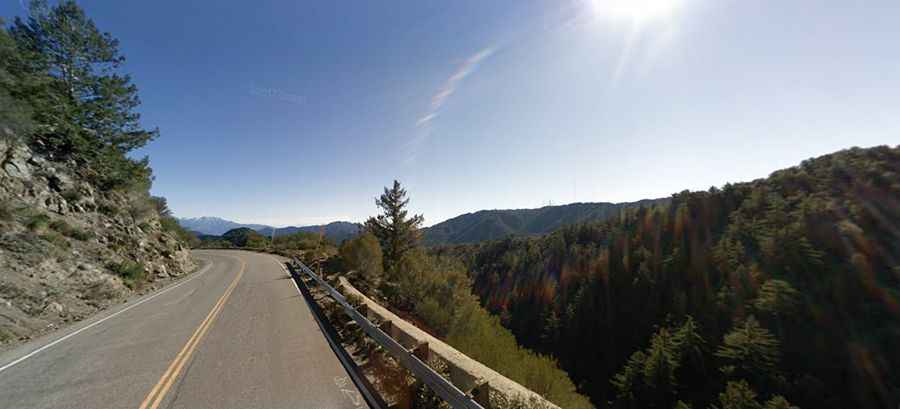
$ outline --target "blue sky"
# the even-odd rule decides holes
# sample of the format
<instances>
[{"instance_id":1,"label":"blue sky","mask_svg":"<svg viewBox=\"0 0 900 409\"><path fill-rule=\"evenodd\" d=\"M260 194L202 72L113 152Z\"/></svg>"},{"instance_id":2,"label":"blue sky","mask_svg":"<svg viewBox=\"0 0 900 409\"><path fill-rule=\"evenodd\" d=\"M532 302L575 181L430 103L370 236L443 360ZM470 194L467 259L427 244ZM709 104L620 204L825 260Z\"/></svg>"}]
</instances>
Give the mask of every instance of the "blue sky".
<instances>
[{"instance_id":1,"label":"blue sky","mask_svg":"<svg viewBox=\"0 0 900 409\"><path fill-rule=\"evenodd\" d=\"M374 197L396 177L409 188L413 211L425 214L428 225L478 209L535 207L579 201L630 201L758 178L811 157L853 146L897 145L900 126L900 1L586 0L560 1L283 1L132 1L80 0L99 27L118 38L143 101L144 124L161 128L161 137L138 153L150 156L156 177L153 193L166 196L178 216L214 215L243 222L302 225L339 220L361 221L375 212ZM24 13L17 0L2 0L0 14L6 18Z\"/></svg>"}]
</instances>

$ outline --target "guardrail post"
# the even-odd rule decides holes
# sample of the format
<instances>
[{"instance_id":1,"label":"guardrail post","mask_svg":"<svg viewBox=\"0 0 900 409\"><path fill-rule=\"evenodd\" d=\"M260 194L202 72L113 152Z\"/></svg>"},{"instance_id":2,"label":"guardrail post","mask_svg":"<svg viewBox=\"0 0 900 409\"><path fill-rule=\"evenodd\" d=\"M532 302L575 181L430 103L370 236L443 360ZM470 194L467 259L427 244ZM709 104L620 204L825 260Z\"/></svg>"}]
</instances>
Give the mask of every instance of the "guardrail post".
<instances>
[{"instance_id":1,"label":"guardrail post","mask_svg":"<svg viewBox=\"0 0 900 409\"><path fill-rule=\"evenodd\" d=\"M380 330L389 336L393 337L392 332L393 325L390 320L386 320L381 323L378 326Z\"/></svg>"},{"instance_id":2,"label":"guardrail post","mask_svg":"<svg viewBox=\"0 0 900 409\"><path fill-rule=\"evenodd\" d=\"M360 305L356 306L356 309L362 316L371 321L370 311L369 310L368 305L364 302L363 301Z\"/></svg>"},{"instance_id":3,"label":"guardrail post","mask_svg":"<svg viewBox=\"0 0 900 409\"><path fill-rule=\"evenodd\" d=\"M411 353L424 363L428 364L430 357L430 350L428 342L422 342L410 350Z\"/></svg>"},{"instance_id":4,"label":"guardrail post","mask_svg":"<svg viewBox=\"0 0 900 409\"><path fill-rule=\"evenodd\" d=\"M465 393L473 390L478 383L479 379L456 365L452 363L448 362L449 377L452 383L459 389Z\"/></svg>"},{"instance_id":5,"label":"guardrail post","mask_svg":"<svg viewBox=\"0 0 900 409\"><path fill-rule=\"evenodd\" d=\"M484 408L489 409L491 408L490 401L490 392L491 388L488 382L482 382L475 387L472 392L474 400Z\"/></svg>"}]
</instances>

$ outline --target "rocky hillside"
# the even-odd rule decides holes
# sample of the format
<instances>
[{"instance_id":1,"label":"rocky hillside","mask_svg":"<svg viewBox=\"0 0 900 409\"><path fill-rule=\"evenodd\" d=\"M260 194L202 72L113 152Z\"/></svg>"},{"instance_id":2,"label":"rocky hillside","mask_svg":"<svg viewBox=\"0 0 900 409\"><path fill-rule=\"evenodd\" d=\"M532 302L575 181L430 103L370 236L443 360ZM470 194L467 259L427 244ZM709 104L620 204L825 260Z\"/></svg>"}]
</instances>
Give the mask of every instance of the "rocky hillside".
<instances>
[{"instance_id":1,"label":"rocky hillside","mask_svg":"<svg viewBox=\"0 0 900 409\"><path fill-rule=\"evenodd\" d=\"M163 227L158 211L146 191L98 190L81 177L72 162L64 163L51 161L22 144L14 142L7 131L0 139L0 273L0 348L38 335L70 322L76 321L134 294L159 285L167 279L185 274L195 268L188 249L184 247L174 234Z\"/></svg>"}]
</instances>

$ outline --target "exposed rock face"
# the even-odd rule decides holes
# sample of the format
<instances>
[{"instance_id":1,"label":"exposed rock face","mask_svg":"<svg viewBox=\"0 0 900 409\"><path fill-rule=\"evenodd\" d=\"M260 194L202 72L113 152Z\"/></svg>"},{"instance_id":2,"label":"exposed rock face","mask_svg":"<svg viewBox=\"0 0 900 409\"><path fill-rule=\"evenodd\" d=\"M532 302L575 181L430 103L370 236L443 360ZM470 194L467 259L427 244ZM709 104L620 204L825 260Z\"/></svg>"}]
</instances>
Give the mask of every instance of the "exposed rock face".
<instances>
[{"instance_id":1,"label":"exposed rock face","mask_svg":"<svg viewBox=\"0 0 900 409\"><path fill-rule=\"evenodd\" d=\"M0 348L44 333L67 322L79 320L112 304L120 302L137 291L145 291L167 279L187 273L195 268L190 252L170 233L163 230L155 208L148 208L145 195L120 192L100 192L77 176L71 163L54 162L0 135ZM129 263L139 280L128 282L114 267L121 263Z\"/></svg>"}]
</instances>

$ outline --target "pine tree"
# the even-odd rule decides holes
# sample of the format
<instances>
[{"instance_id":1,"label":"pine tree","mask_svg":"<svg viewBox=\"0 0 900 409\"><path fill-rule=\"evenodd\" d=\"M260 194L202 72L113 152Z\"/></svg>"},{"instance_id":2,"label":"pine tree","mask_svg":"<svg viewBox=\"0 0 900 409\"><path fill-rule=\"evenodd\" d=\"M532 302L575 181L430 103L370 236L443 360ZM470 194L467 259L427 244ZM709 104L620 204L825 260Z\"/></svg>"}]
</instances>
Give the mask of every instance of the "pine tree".
<instances>
[{"instance_id":1,"label":"pine tree","mask_svg":"<svg viewBox=\"0 0 900 409\"><path fill-rule=\"evenodd\" d=\"M651 339L650 346L643 351L634 352L620 371L614 375L611 382L617 393L619 407L646 407L669 408L677 404L678 382L677 375L686 362L694 366L702 366L692 360L701 360L705 343L699 332L699 325L689 316L683 325L674 332L665 327L658 329Z\"/></svg>"},{"instance_id":2,"label":"pine tree","mask_svg":"<svg viewBox=\"0 0 900 409\"><path fill-rule=\"evenodd\" d=\"M551 306L545 314L544 320L544 325L540 336L543 347L548 350L552 350L552 348L558 345L560 336L561 326L562 324L557 313Z\"/></svg>"},{"instance_id":3,"label":"pine tree","mask_svg":"<svg viewBox=\"0 0 900 409\"><path fill-rule=\"evenodd\" d=\"M143 146L158 135L158 130L144 130L140 124L140 116L135 110L140 104L136 86L132 83L129 75L120 74L119 70L125 58L119 54L118 41L108 33L102 33L74 0L66 0L53 7L49 6L46 0L31 0L27 22L17 17L9 31L20 49L27 53L30 71L44 73L53 79L52 87L55 91L42 106L36 107L41 113L40 121L53 127L43 139L44 144L55 153L70 154L74 153L87 154L97 149L98 145L111 148L123 154Z\"/></svg>"},{"instance_id":4,"label":"pine tree","mask_svg":"<svg viewBox=\"0 0 900 409\"><path fill-rule=\"evenodd\" d=\"M776 395L766 402L763 408L766 409L800 409L796 406L791 405L784 397L779 395Z\"/></svg>"},{"instance_id":5,"label":"pine tree","mask_svg":"<svg viewBox=\"0 0 900 409\"><path fill-rule=\"evenodd\" d=\"M768 330L761 326L754 317L750 316L742 323L738 323L724 338L723 343L714 354L725 361L724 371L738 377L747 377L758 380L762 380L777 375L776 367L779 360L779 344L777 340Z\"/></svg>"},{"instance_id":6,"label":"pine tree","mask_svg":"<svg viewBox=\"0 0 900 409\"><path fill-rule=\"evenodd\" d=\"M17 47L13 39L4 31L0 29L0 136L6 137L5 133L7 129L15 134L20 134L28 131L32 126L31 117L34 109L24 96L30 93L25 87L25 83L34 76L22 71L21 68L26 60ZM0 25L4 20L0 19Z\"/></svg>"},{"instance_id":7,"label":"pine tree","mask_svg":"<svg viewBox=\"0 0 900 409\"><path fill-rule=\"evenodd\" d=\"M662 328L652 338L643 369L644 382L649 390L643 398L647 400L649 404L643 406L668 408L672 406L672 400L676 392L677 381L675 373L680 364L680 359L675 341L667 328Z\"/></svg>"},{"instance_id":8,"label":"pine tree","mask_svg":"<svg viewBox=\"0 0 900 409\"><path fill-rule=\"evenodd\" d=\"M719 406L712 406L717 409L762 409L762 406L756 400L756 393L747 382L742 380L737 382L728 382L725 391L719 394Z\"/></svg>"},{"instance_id":9,"label":"pine tree","mask_svg":"<svg viewBox=\"0 0 900 409\"><path fill-rule=\"evenodd\" d=\"M611 383L616 392L616 395L620 401L631 402L636 402L637 399L642 396L643 388L642 376L647 357L643 351L636 351L629 357L627 362L620 371L612 377Z\"/></svg>"},{"instance_id":10,"label":"pine tree","mask_svg":"<svg viewBox=\"0 0 900 409\"><path fill-rule=\"evenodd\" d=\"M383 250L385 271L393 272L395 267L406 253L418 246L421 234L419 229L424 220L422 215L409 216L408 212L405 208L409 202L406 190L402 188L399 182L395 180L392 189L385 187L384 192L376 201L377 206L384 212L368 219L365 224L366 228L378 238Z\"/></svg>"},{"instance_id":11,"label":"pine tree","mask_svg":"<svg viewBox=\"0 0 900 409\"><path fill-rule=\"evenodd\" d=\"M765 282L761 288L758 296L754 303L755 310L777 316L787 316L796 312L800 303L799 300L800 294L791 284L786 281L774 279L770 279Z\"/></svg>"},{"instance_id":12,"label":"pine tree","mask_svg":"<svg viewBox=\"0 0 900 409\"><path fill-rule=\"evenodd\" d=\"M673 409L692 409L692 408L689 404L680 400L676 402L676 403L673 407Z\"/></svg>"}]
</instances>

